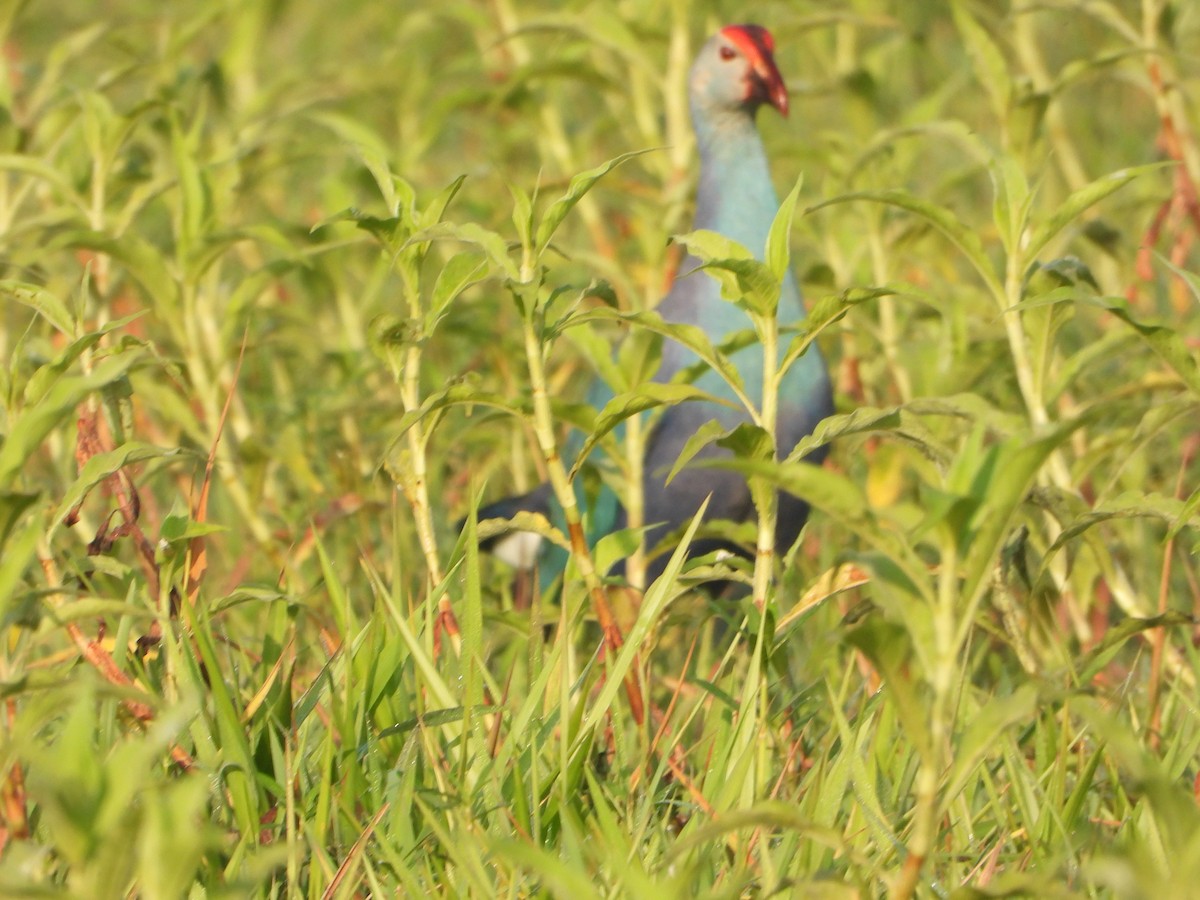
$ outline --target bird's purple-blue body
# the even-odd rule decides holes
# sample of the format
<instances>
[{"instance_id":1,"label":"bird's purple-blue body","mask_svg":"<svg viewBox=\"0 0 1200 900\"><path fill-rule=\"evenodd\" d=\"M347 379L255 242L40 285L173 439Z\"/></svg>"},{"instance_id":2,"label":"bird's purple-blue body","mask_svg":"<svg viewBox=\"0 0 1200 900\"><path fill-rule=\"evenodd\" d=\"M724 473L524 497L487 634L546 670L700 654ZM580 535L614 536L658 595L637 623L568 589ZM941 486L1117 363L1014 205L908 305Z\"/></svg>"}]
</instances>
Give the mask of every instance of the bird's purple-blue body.
<instances>
[{"instance_id":1,"label":"bird's purple-blue body","mask_svg":"<svg viewBox=\"0 0 1200 900\"><path fill-rule=\"evenodd\" d=\"M773 41L768 31L756 25L732 25L712 37L701 50L690 72L689 99L701 163L693 228L712 230L740 243L761 259L778 204L764 149L754 121L756 110L765 102L787 115L787 91L773 59ZM661 537L687 523L711 493L706 518L746 521L755 516L749 490L742 474L722 469L686 467L667 485L664 480L687 442L702 425L715 419L728 429L750 419L745 411L713 403L685 402L666 408L649 438L643 468L644 523L654 526L646 535L646 546L653 547ZM743 310L721 297L719 283L700 271L689 275L701 262L689 255L680 266L680 275L656 309L667 322L700 326L714 345L752 325ZM818 349L814 345L790 369L780 386L777 426L779 451L784 455L833 411L829 375ZM503 500L480 510L479 518L508 518L522 508L554 517L554 500L547 484L528 494ZM807 504L781 492L775 545L781 554L793 544L808 516ZM616 496L605 491L590 512L588 532L591 540L627 525ZM750 397L762 401L762 347L754 343L732 355ZM655 381L666 382L698 360L685 346L667 339ZM782 325L801 319L805 312L794 276L788 272L777 309ZM694 382L714 396L733 399L731 390L718 374L707 369ZM566 554L539 549L543 585L562 571ZM517 539L525 558L509 553L508 559L528 566L534 543ZM604 384L597 382L588 400L599 406L608 398ZM666 555L651 561L646 574L651 581L661 572ZM691 547L693 554L721 548L719 543L699 541ZM713 457L728 452L710 444L697 458ZM815 463L823 457L823 449L808 456Z\"/></svg>"}]
</instances>

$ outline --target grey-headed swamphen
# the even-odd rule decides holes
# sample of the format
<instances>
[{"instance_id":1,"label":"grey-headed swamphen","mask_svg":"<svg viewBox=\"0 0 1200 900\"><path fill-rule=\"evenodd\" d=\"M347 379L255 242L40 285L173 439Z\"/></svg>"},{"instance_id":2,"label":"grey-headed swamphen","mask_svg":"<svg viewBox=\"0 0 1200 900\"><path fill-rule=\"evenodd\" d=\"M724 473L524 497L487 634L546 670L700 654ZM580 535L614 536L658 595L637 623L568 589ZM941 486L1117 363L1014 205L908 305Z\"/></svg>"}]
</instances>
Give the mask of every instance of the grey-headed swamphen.
<instances>
[{"instance_id":1,"label":"grey-headed swamphen","mask_svg":"<svg viewBox=\"0 0 1200 900\"><path fill-rule=\"evenodd\" d=\"M691 69L689 83L690 107L701 161L693 229L709 229L739 242L761 259L779 205L754 115L766 103L787 116L788 92L773 57L774 39L763 26L730 24L706 42ZM712 496L705 517L742 522L756 515L745 478L734 470L684 467L668 485L665 478L689 439L704 424L715 419L728 430L750 419L744 411L708 402L684 402L666 409L648 439L644 467L644 522L653 526L646 534L646 546L652 548L662 537L690 521L706 497ZM696 269L701 262L690 255L680 265L678 278L656 309L666 322L700 326L714 345L751 325L744 311L722 298L718 282ZM785 454L832 412L831 386L825 364L815 344L792 366L780 386L777 426L779 451ZM515 533L490 543L489 550L521 568L538 564L544 587L563 570L566 553L529 533ZM538 512L553 520L557 504L547 483L528 493L489 504L479 511L479 519L509 518L521 510ZM781 492L775 550L782 554L794 543L808 515L807 503ZM732 356L751 398L762 401L762 348L757 343L738 350ZM625 514L611 491L591 513L588 530L590 540L626 526ZM681 370L698 362L694 354L682 345L667 339L655 381L668 382ZM794 274L787 273L777 311L783 325L804 317L805 312ZM706 369L693 383L713 395L733 400L733 392L717 373ZM717 540L698 540L690 549L693 555L731 548ZM612 394L598 379L588 400L600 407ZM649 582L664 569L668 555L661 554L646 566ZM700 460L729 452L710 444L695 457ZM823 447L806 457L816 464L825 456Z\"/></svg>"}]
</instances>

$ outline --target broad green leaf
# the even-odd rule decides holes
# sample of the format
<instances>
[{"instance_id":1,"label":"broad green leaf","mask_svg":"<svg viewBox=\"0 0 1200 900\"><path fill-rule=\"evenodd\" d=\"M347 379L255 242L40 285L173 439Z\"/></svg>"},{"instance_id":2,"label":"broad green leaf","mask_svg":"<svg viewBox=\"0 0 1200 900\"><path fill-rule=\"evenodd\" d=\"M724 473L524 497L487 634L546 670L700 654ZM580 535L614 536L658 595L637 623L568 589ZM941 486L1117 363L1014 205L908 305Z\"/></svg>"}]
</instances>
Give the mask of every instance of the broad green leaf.
<instances>
[{"instance_id":1,"label":"broad green leaf","mask_svg":"<svg viewBox=\"0 0 1200 900\"><path fill-rule=\"evenodd\" d=\"M554 202L543 216L538 226L535 241L535 248L538 255L547 247L554 234L566 216L599 179L621 163L650 151L648 148L623 154L573 177L565 194Z\"/></svg>"},{"instance_id":2,"label":"broad green leaf","mask_svg":"<svg viewBox=\"0 0 1200 900\"><path fill-rule=\"evenodd\" d=\"M673 241L681 244L703 264L715 262L734 262L753 261L755 257L749 248L721 233L705 229L700 229L674 236Z\"/></svg>"}]
</instances>

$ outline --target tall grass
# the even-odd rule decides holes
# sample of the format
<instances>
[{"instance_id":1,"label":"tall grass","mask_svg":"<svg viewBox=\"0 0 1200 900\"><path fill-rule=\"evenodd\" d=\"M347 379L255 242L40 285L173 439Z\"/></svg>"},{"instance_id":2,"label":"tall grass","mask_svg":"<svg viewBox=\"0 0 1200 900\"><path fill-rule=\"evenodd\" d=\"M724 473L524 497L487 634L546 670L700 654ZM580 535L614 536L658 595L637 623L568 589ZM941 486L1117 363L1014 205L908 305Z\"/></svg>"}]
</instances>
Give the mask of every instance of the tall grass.
<instances>
[{"instance_id":1,"label":"tall grass","mask_svg":"<svg viewBox=\"0 0 1200 900\"><path fill-rule=\"evenodd\" d=\"M659 341L685 337L647 315L669 280L688 221L693 157L683 80L700 40L747 10L721 1L641 0L615 5L538 3L123 3L3 4L0 97L0 613L3 617L0 890L5 896L1075 896L1186 896L1200 877L1200 718L1196 703L1197 363L1200 16L1190 3L1149 0L923 4L761 3L753 15L773 30L793 93L793 118L760 117L781 196L801 179L789 249L813 313L800 335L743 289L768 341L818 342L836 369L838 413L786 460L744 441L739 465L767 497L778 484L810 500L815 512L797 551L778 567L678 557L644 598L604 589L606 564L638 550L632 533L576 555L563 589L530 597L476 548L478 503L551 478L567 501L573 477L625 487L655 408L689 393L640 388ZM598 467L564 470L555 451L572 427L600 446ZM744 600L712 600L688 587L714 575L754 585ZM620 401L601 414L579 402L594 370L610 381ZM834 449L823 470L797 461L826 440Z\"/></svg>"}]
</instances>

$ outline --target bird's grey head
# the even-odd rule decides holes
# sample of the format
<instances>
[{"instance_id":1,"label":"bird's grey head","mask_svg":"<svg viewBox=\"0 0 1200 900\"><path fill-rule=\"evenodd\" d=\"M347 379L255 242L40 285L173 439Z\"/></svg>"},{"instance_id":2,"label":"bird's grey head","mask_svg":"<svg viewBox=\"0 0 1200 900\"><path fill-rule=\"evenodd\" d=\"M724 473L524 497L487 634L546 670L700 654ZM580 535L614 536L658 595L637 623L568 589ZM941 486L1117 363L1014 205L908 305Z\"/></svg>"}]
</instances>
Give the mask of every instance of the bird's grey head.
<instances>
[{"instance_id":1,"label":"bird's grey head","mask_svg":"<svg viewBox=\"0 0 1200 900\"><path fill-rule=\"evenodd\" d=\"M727 111L743 110L752 113L763 103L768 103L786 117L788 110L788 98L786 86L774 60L774 41L769 31L757 24L728 25L706 42L691 69L689 88L694 111L698 113L718 114Z\"/></svg>"}]
</instances>

